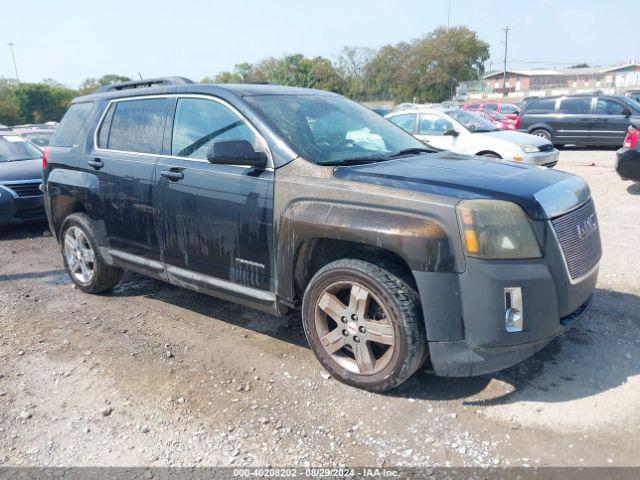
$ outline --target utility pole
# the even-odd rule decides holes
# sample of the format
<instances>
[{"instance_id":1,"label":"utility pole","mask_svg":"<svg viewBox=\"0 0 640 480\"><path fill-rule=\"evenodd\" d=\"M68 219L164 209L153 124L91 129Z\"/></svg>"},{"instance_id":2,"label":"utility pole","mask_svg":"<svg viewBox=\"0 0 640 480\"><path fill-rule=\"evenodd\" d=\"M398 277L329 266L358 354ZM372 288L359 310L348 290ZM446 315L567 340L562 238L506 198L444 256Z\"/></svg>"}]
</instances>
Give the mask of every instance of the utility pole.
<instances>
[{"instance_id":1,"label":"utility pole","mask_svg":"<svg viewBox=\"0 0 640 480\"><path fill-rule=\"evenodd\" d=\"M507 81L507 63L508 41L508 34L510 29L508 25L503 29L505 33L505 41L504 60L503 83L503 96L505 97L508 95L506 83Z\"/></svg>"},{"instance_id":2,"label":"utility pole","mask_svg":"<svg viewBox=\"0 0 640 480\"><path fill-rule=\"evenodd\" d=\"M448 9L447 26L447 30L451 29L450 28L451 7L451 0L448 0Z\"/></svg>"},{"instance_id":3,"label":"utility pole","mask_svg":"<svg viewBox=\"0 0 640 480\"><path fill-rule=\"evenodd\" d=\"M15 44L11 42L7 45L9 45L11 52L14 65L15 74L18 85L20 82L18 74L17 66L15 58L15 54L14 50Z\"/></svg>"}]
</instances>

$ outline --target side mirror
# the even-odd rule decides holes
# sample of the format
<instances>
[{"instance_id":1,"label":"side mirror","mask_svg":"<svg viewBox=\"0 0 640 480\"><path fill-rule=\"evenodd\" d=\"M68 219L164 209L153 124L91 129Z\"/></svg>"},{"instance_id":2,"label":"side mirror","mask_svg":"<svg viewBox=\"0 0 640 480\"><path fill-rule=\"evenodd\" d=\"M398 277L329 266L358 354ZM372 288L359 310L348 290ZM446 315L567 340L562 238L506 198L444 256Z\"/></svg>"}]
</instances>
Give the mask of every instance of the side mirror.
<instances>
[{"instance_id":1,"label":"side mirror","mask_svg":"<svg viewBox=\"0 0 640 480\"><path fill-rule=\"evenodd\" d=\"M631 116L632 113L630 109L625 107L624 109L623 107L622 114L623 116L627 117Z\"/></svg>"},{"instance_id":2,"label":"side mirror","mask_svg":"<svg viewBox=\"0 0 640 480\"><path fill-rule=\"evenodd\" d=\"M255 150L251 143L245 140L229 140L227 141L216 141L211 144L208 149L207 156L208 161L215 164L233 165L252 166L258 168L267 168L267 157L266 153Z\"/></svg>"},{"instance_id":3,"label":"side mirror","mask_svg":"<svg viewBox=\"0 0 640 480\"><path fill-rule=\"evenodd\" d=\"M451 136L455 137L459 136L459 132L453 129L451 129L443 132L443 135L446 136Z\"/></svg>"}]
</instances>

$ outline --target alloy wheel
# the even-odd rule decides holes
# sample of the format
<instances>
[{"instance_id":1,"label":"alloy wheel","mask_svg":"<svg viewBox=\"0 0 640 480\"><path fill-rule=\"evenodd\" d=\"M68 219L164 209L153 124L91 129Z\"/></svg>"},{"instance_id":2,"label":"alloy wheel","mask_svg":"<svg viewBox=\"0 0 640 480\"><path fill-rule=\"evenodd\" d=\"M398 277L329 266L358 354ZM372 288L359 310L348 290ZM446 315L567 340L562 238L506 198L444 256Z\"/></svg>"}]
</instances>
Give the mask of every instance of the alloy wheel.
<instances>
[{"instance_id":1,"label":"alloy wheel","mask_svg":"<svg viewBox=\"0 0 640 480\"><path fill-rule=\"evenodd\" d=\"M64 238L64 254L70 272L77 281L85 284L91 282L94 276L95 270L95 253L86 236L80 228L76 226L72 226L66 230Z\"/></svg>"},{"instance_id":2,"label":"alloy wheel","mask_svg":"<svg viewBox=\"0 0 640 480\"><path fill-rule=\"evenodd\" d=\"M378 373L388 365L392 358L396 341L394 328L387 310L374 293L360 284L346 281L331 283L318 298L315 310L315 327L322 346L335 362L350 372L363 375L372 375Z\"/></svg>"}]
</instances>

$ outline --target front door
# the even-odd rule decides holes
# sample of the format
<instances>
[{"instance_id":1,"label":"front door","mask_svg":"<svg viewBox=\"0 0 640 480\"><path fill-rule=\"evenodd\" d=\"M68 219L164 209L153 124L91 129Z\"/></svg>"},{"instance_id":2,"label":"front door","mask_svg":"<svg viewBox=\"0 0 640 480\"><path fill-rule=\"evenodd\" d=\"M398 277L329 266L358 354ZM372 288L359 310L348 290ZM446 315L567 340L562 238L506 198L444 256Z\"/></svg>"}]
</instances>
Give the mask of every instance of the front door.
<instances>
[{"instance_id":1,"label":"front door","mask_svg":"<svg viewBox=\"0 0 640 480\"><path fill-rule=\"evenodd\" d=\"M557 144L572 143L589 143L591 136L592 110L592 97L566 97L561 99L558 109L552 124L556 132L555 139Z\"/></svg>"},{"instance_id":2,"label":"front door","mask_svg":"<svg viewBox=\"0 0 640 480\"><path fill-rule=\"evenodd\" d=\"M87 168L94 171L98 179L99 195L96 203L100 212L95 218L103 219L105 232L112 249L146 259L159 260L160 252L158 239L155 227L155 218L153 205L154 169L162 149L163 133L170 101L166 98L151 98L147 99L122 100L111 103L97 132L97 148L91 152Z\"/></svg>"},{"instance_id":3,"label":"front door","mask_svg":"<svg viewBox=\"0 0 640 480\"><path fill-rule=\"evenodd\" d=\"M159 227L163 257L169 275L188 283L193 279L214 284L220 280L264 290L270 290L273 243L273 205L274 173L271 168L265 169L243 166L211 164L207 159L207 151L211 142L219 140L247 140L257 149L267 149L263 141L246 121L225 104L217 100L198 97L184 97L176 100L173 124L168 130L171 136L170 142L165 142L165 155L160 158L155 174L157 185L155 199L159 215Z\"/></svg>"},{"instance_id":4,"label":"front door","mask_svg":"<svg viewBox=\"0 0 640 480\"><path fill-rule=\"evenodd\" d=\"M438 115L429 113L421 113L419 119L416 137L421 140L437 148L457 152L462 150L459 148L460 140L459 136L451 134L456 131L452 122Z\"/></svg>"},{"instance_id":5,"label":"front door","mask_svg":"<svg viewBox=\"0 0 640 480\"><path fill-rule=\"evenodd\" d=\"M629 109L620 102L610 99L598 98L593 118L591 131L592 143L596 144L622 146L630 123L628 117L623 113Z\"/></svg>"}]
</instances>

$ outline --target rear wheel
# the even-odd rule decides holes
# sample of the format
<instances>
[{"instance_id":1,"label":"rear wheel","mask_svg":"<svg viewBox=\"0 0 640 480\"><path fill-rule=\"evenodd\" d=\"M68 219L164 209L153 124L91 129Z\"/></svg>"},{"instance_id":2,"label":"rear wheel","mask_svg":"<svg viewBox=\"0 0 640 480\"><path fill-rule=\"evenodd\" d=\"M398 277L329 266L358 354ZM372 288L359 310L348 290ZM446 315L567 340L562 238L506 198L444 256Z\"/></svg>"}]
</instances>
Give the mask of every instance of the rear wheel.
<instances>
[{"instance_id":1,"label":"rear wheel","mask_svg":"<svg viewBox=\"0 0 640 480\"><path fill-rule=\"evenodd\" d=\"M545 139L551 142L551 136L550 132L544 129L536 129L531 132L531 134Z\"/></svg>"},{"instance_id":2,"label":"rear wheel","mask_svg":"<svg viewBox=\"0 0 640 480\"><path fill-rule=\"evenodd\" d=\"M78 213L70 215L65 221L62 227L61 244L64 265L72 281L83 291L89 293L100 293L111 289L119 282L122 275L122 270L108 265L100 255L91 223L86 215Z\"/></svg>"},{"instance_id":3,"label":"rear wheel","mask_svg":"<svg viewBox=\"0 0 640 480\"><path fill-rule=\"evenodd\" d=\"M317 272L308 285L303 302L303 322L306 336L312 349L322 365L337 379L347 384L372 391L381 392L395 387L407 380L422 364L426 355L426 344L417 292L400 276L376 265L361 260L343 259L331 263Z\"/></svg>"}]
</instances>

